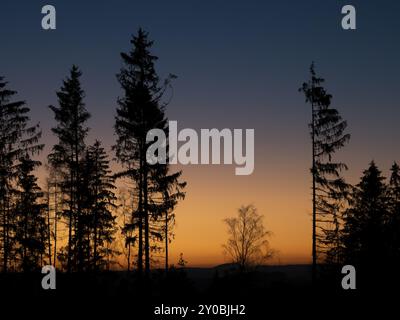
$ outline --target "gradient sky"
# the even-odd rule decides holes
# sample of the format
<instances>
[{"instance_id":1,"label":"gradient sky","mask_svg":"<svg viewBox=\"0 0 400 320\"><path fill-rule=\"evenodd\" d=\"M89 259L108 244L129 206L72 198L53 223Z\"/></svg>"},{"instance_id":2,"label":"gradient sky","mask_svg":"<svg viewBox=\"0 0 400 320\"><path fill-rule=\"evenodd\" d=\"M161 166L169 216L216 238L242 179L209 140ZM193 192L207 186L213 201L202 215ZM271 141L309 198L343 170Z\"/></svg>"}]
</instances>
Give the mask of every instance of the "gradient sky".
<instances>
[{"instance_id":1,"label":"gradient sky","mask_svg":"<svg viewBox=\"0 0 400 320\"><path fill-rule=\"evenodd\" d=\"M270 245L279 251L276 263L308 263L311 257L310 188L310 144L307 126L310 114L303 97L297 90L308 75L308 67L313 59L316 63L317 72L327 79L327 88L334 95L333 104L347 121L352 138L350 145L337 156L351 167L345 177L354 184L373 158L386 175L392 162L400 159L399 99L400 43L400 1L339 1L335 0L271 1L134 1L0 1L0 72L31 108L33 121L40 121L47 146L44 156L56 140L49 130L54 125L53 116L47 106L57 102L55 93L73 63L82 69L87 108L91 114L89 143L98 137L108 149L114 143L113 126L117 98L121 92L115 76L121 65L119 53L128 50L130 37L141 25L155 42L153 53L159 57L157 69L162 77L170 73L176 74L173 99L167 110L169 119L178 121L178 128L254 128L256 137L255 168L253 175L245 177L234 176L234 166L188 166L183 168L188 185L186 198L177 209L176 239L171 246L173 263L181 251L190 265L209 265L224 262L221 245L227 238L222 220L235 214L239 205L253 203L265 217L266 226L274 232ZM341 7L351 3L357 8L357 31L344 31L341 27ZM53 4L57 11L57 31L41 30L41 7L46 4Z\"/></svg>"}]
</instances>

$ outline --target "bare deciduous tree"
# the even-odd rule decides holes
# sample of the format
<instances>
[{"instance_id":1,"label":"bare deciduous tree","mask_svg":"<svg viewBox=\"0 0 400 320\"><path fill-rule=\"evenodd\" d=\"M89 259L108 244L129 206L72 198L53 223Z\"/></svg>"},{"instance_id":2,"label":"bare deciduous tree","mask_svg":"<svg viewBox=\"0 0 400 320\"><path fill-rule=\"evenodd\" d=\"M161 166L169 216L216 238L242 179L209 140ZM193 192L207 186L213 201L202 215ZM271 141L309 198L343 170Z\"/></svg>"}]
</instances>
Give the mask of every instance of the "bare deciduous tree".
<instances>
[{"instance_id":1,"label":"bare deciduous tree","mask_svg":"<svg viewBox=\"0 0 400 320\"><path fill-rule=\"evenodd\" d=\"M266 262L273 255L273 251L270 249L268 239L271 235L270 231L266 230L263 224L263 216L258 213L254 205L247 205L238 209L238 216L233 218L228 218L224 220L228 228L229 239L223 247L226 254L232 259L233 263L237 264L242 272L250 267L260 265Z\"/></svg>"}]
</instances>

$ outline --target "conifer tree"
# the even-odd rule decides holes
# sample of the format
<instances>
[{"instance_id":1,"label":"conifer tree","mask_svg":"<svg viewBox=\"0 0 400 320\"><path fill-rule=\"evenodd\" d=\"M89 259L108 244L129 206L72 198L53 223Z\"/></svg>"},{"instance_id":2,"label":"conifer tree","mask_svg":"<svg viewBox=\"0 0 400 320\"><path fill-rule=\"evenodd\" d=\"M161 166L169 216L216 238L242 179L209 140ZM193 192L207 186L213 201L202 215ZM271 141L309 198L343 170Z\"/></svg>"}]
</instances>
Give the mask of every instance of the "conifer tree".
<instances>
[{"instance_id":1,"label":"conifer tree","mask_svg":"<svg viewBox=\"0 0 400 320\"><path fill-rule=\"evenodd\" d=\"M90 116L85 107L83 100L84 96L84 92L81 87L80 79L81 73L77 66L73 65L69 76L63 82L61 89L57 93L59 107L50 106L50 109L54 112L54 116L57 123L56 127L52 128L53 133L58 137L58 143L53 146L52 152L49 156L49 160L53 167L60 171L62 175L61 187L65 200L65 207L63 210L63 214L68 221L67 266L67 271L71 272L73 268L72 262L78 262L78 270L82 270L84 261L83 252L83 223L81 215L81 194L80 190L81 178L80 172L81 160L85 150L85 140L88 130L86 123Z\"/></svg>"},{"instance_id":2,"label":"conifer tree","mask_svg":"<svg viewBox=\"0 0 400 320\"><path fill-rule=\"evenodd\" d=\"M391 202L390 209L390 216L388 222L389 225L387 229L388 239L388 245L391 249L391 259L396 267L400 265L400 167L395 161L391 168L391 173L389 185L389 189Z\"/></svg>"},{"instance_id":3,"label":"conifer tree","mask_svg":"<svg viewBox=\"0 0 400 320\"><path fill-rule=\"evenodd\" d=\"M48 217L49 223L48 227L49 231L49 242L52 247L47 249L52 251L52 259L50 259L56 269L57 265L58 239L59 221L62 217L60 210L63 206L62 205L63 200L62 193L59 183L62 176L54 166L50 165L51 166L47 166L48 172L48 176L46 180L47 190L46 194L46 198L48 203Z\"/></svg>"},{"instance_id":4,"label":"conifer tree","mask_svg":"<svg viewBox=\"0 0 400 320\"><path fill-rule=\"evenodd\" d=\"M168 132L167 120L164 113L165 105L161 100L173 76L170 76L161 86L154 64L157 59L150 51L153 42L148 40L148 34L140 28L137 35L132 38L131 43L133 47L129 53L121 53L123 66L117 77L125 95L118 100L118 105L115 128L118 139L114 148L118 159L125 167L125 171L117 175L128 177L134 182L137 196L137 206L132 219L131 228L137 230L138 260L138 272L142 274L143 266L143 255L145 274L149 277L151 248L150 242L152 238L158 238L158 232L150 225L159 218L160 211L153 205L155 196L160 195L154 186L156 179L161 179L161 175L156 178L155 171L165 175L167 171L158 170L159 165L149 165L146 160L146 152L149 145L146 141L147 132L152 129L159 129Z\"/></svg>"},{"instance_id":5,"label":"conifer tree","mask_svg":"<svg viewBox=\"0 0 400 320\"><path fill-rule=\"evenodd\" d=\"M312 179L312 270L313 280L315 280L317 269L318 251L334 253L335 248L328 248L332 244L338 245L340 237L340 211L343 210L343 203L348 192L348 187L341 175L341 171L346 170L347 166L343 163L333 161L333 156L335 152L347 144L351 135L344 133L348 123L342 119L337 109L331 108L331 101L332 97L323 86L325 80L317 76L313 62L310 68L310 80L304 83L300 91L304 93L306 100L311 106L311 121L310 125L312 144L312 165L311 169Z\"/></svg>"},{"instance_id":6,"label":"conifer tree","mask_svg":"<svg viewBox=\"0 0 400 320\"><path fill-rule=\"evenodd\" d=\"M123 251L127 261L127 272L131 271L131 258L132 254L130 249L136 244L137 238L134 232L134 227L133 223L134 215L134 197L128 194L127 190L120 190L118 198L119 202L119 207L121 211L121 215L120 215L122 219L121 224L122 225L121 230L121 235L123 239L124 243L123 242L124 247Z\"/></svg>"},{"instance_id":7,"label":"conifer tree","mask_svg":"<svg viewBox=\"0 0 400 320\"><path fill-rule=\"evenodd\" d=\"M43 197L43 193L37 183L37 179L32 172L42 164L38 161L34 161L27 156L20 159L20 163L17 165L16 198L15 214L16 222L15 238L17 248L16 252L20 256L20 260L21 269L26 272L35 270L41 267L41 262L42 258L46 253L48 234L46 215L46 204L41 201Z\"/></svg>"},{"instance_id":8,"label":"conifer tree","mask_svg":"<svg viewBox=\"0 0 400 320\"><path fill-rule=\"evenodd\" d=\"M386 248L386 237L385 232L389 214L389 209L388 205L390 201L388 190L381 172L373 161L364 173L359 183L354 189L351 196L350 207L346 211L344 217L343 241L345 250L345 263L373 268L374 261L379 264L385 262Z\"/></svg>"},{"instance_id":9,"label":"conifer tree","mask_svg":"<svg viewBox=\"0 0 400 320\"><path fill-rule=\"evenodd\" d=\"M43 145L38 143L41 135L38 125L30 126L28 114L30 110L26 105L24 101L14 100L15 96L17 92L7 88L7 82L5 82L3 77L0 77L0 221L0 232L2 257L2 268L3 272L7 272L11 253L13 249L16 225L13 215L13 210L12 197L15 190L15 182L18 159L27 154L33 155L38 153L43 149Z\"/></svg>"},{"instance_id":10,"label":"conifer tree","mask_svg":"<svg viewBox=\"0 0 400 320\"><path fill-rule=\"evenodd\" d=\"M110 245L115 238L116 226L115 217L112 212L116 208L115 203L116 197L114 193L115 188L114 183L114 178L111 174L109 163L106 152L98 140L87 149L84 166L83 190L84 198L83 204L84 208L85 226L85 234L87 238L86 246L88 265L90 269L97 270L105 266L105 258L116 253L110 251Z\"/></svg>"},{"instance_id":11,"label":"conifer tree","mask_svg":"<svg viewBox=\"0 0 400 320\"><path fill-rule=\"evenodd\" d=\"M178 203L178 201L185 198L185 194L183 190L186 186L186 182L178 181L183 173L180 171L172 174L168 174L168 166L163 165L159 165L157 170L155 171L153 193L157 193L160 195L152 200L152 212L158 214L153 214L155 222L159 221L159 226L154 227L155 239L164 239L165 265L165 270L167 273L169 266L169 244L173 235L173 228L175 221L175 215L174 210Z\"/></svg>"}]
</instances>

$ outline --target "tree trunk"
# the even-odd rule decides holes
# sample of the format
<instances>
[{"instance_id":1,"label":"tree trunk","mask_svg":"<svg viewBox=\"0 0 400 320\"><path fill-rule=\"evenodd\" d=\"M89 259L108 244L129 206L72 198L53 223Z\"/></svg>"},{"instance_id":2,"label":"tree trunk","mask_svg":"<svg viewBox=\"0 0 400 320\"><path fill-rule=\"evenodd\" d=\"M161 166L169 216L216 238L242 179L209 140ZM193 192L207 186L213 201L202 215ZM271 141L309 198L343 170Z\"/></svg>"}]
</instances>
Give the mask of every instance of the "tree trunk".
<instances>
[{"instance_id":1,"label":"tree trunk","mask_svg":"<svg viewBox=\"0 0 400 320\"><path fill-rule=\"evenodd\" d=\"M52 261L51 242L51 231L50 216L51 212L50 207L50 187L48 184L47 189L47 202L48 200L47 206L47 210L48 216L47 214L47 219L48 245L49 264L50 265L52 265Z\"/></svg>"},{"instance_id":2,"label":"tree trunk","mask_svg":"<svg viewBox=\"0 0 400 320\"><path fill-rule=\"evenodd\" d=\"M57 189L57 182L55 182L54 189L54 251L53 264L54 268L56 268L57 250L57 222L58 218L57 216L58 212L58 208Z\"/></svg>"},{"instance_id":3,"label":"tree trunk","mask_svg":"<svg viewBox=\"0 0 400 320\"><path fill-rule=\"evenodd\" d=\"M98 221L97 214L97 210L95 210L94 225L94 236L93 253L93 266L95 271L97 271L97 240L98 242L97 235L97 227Z\"/></svg>"},{"instance_id":4,"label":"tree trunk","mask_svg":"<svg viewBox=\"0 0 400 320\"><path fill-rule=\"evenodd\" d=\"M3 257L3 272L6 273L7 271L7 241L6 232L7 228L6 226L7 222L5 206L5 198L3 195L1 211L3 215Z\"/></svg>"},{"instance_id":5,"label":"tree trunk","mask_svg":"<svg viewBox=\"0 0 400 320\"><path fill-rule=\"evenodd\" d=\"M77 215L78 229L77 227L78 237L77 249L78 259L78 271L82 273L84 265L83 242L83 225L80 204L80 185L79 162L79 154L78 145L79 144L75 143L75 172L76 176L75 183L75 188ZM78 141L78 134L76 131L75 136L76 141Z\"/></svg>"},{"instance_id":6,"label":"tree trunk","mask_svg":"<svg viewBox=\"0 0 400 320\"><path fill-rule=\"evenodd\" d=\"M129 240L128 246L128 250L127 263L127 271L130 272L130 261L131 249L131 245Z\"/></svg>"},{"instance_id":7,"label":"tree trunk","mask_svg":"<svg viewBox=\"0 0 400 320\"><path fill-rule=\"evenodd\" d=\"M166 211L165 216L165 271L167 274L168 270L168 264L169 266L168 257L168 253L169 255L168 248L168 211Z\"/></svg>"},{"instance_id":8,"label":"tree trunk","mask_svg":"<svg viewBox=\"0 0 400 320\"><path fill-rule=\"evenodd\" d=\"M148 204L148 190L147 171L147 167L145 164L144 169L145 167L144 178L144 216L145 222L144 220L145 226L145 274L146 278L149 278L150 272L150 254L149 233L149 225Z\"/></svg>"},{"instance_id":9,"label":"tree trunk","mask_svg":"<svg viewBox=\"0 0 400 320\"><path fill-rule=\"evenodd\" d=\"M311 101L312 109L312 281L314 285L316 280L317 264L316 240L316 165L315 134L315 116L314 103L315 102Z\"/></svg>"},{"instance_id":10,"label":"tree trunk","mask_svg":"<svg viewBox=\"0 0 400 320\"><path fill-rule=\"evenodd\" d=\"M71 272L72 254L72 234L73 214L73 192L72 188L73 182L73 173L72 168L70 168L71 172L70 173L70 189L69 210L69 219L68 234L68 238L67 267L67 272L69 273Z\"/></svg>"},{"instance_id":11,"label":"tree trunk","mask_svg":"<svg viewBox=\"0 0 400 320\"><path fill-rule=\"evenodd\" d=\"M139 233L138 238L139 236L138 243L138 270L139 276L141 276L143 272L143 219L142 221L143 215L143 199L142 184L143 180L142 169L142 161L140 161L139 186L139 193L138 214L138 225Z\"/></svg>"},{"instance_id":12,"label":"tree trunk","mask_svg":"<svg viewBox=\"0 0 400 320\"><path fill-rule=\"evenodd\" d=\"M27 232L29 222L28 219L28 212L25 207L24 218L24 239L23 258L23 270L24 272L28 271L27 266L27 248L28 230ZM23 199L21 202L24 203Z\"/></svg>"}]
</instances>

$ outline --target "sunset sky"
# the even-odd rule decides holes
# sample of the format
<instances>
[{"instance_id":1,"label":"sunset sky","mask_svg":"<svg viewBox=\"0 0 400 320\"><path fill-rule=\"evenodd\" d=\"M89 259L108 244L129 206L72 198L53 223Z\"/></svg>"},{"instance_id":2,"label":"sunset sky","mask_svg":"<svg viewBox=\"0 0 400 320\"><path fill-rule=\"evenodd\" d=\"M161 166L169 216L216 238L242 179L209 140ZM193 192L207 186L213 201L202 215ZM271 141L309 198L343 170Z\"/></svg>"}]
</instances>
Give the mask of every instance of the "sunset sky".
<instances>
[{"instance_id":1,"label":"sunset sky","mask_svg":"<svg viewBox=\"0 0 400 320\"><path fill-rule=\"evenodd\" d=\"M176 264L180 251L191 266L210 265L227 262L222 253L222 245L227 237L223 219L234 215L242 204L254 204L265 218L265 226L273 232L270 245L279 252L272 263L307 263L311 261L311 202L309 169L311 162L308 127L310 111L298 89L307 78L309 65L314 59L317 72L327 80L326 85L333 97L333 104L348 122L348 131L352 136L350 143L337 157L349 165L345 178L355 184L370 161L374 159L386 176L394 160L400 161L399 95L400 83L399 1L339 1L335 0L273 1L141 1L18 1L2 0L0 4L0 73L32 110L32 121L40 121L46 148L41 158L43 161L56 140L49 130L55 123L48 105L58 103L55 94L73 63L83 71L82 83L86 93L85 104L92 116L88 124L91 129L87 142L100 139L114 157L111 148L116 139L113 129L117 97L122 94L115 76L121 66L120 52L130 50L129 40L139 26L143 27L155 42L153 52L158 57L157 70L162 78L171 73L176 74L172 100L167 110L168 119L178 121L178 128L230 128L255 129L255 170L251 176L234 176L234 166L211 165L183 166L183 178L188 182L186 199L178 205L176 236L171 246L171 262ZM357 8L357 31L344 31L341 27L341 7L350 3ZM41 7L46 4L55 5L57 12L57 29L52 31L41 30ZM40 173L43 182L44 174L42 169Z\"/></svg>"}]
</instances>

